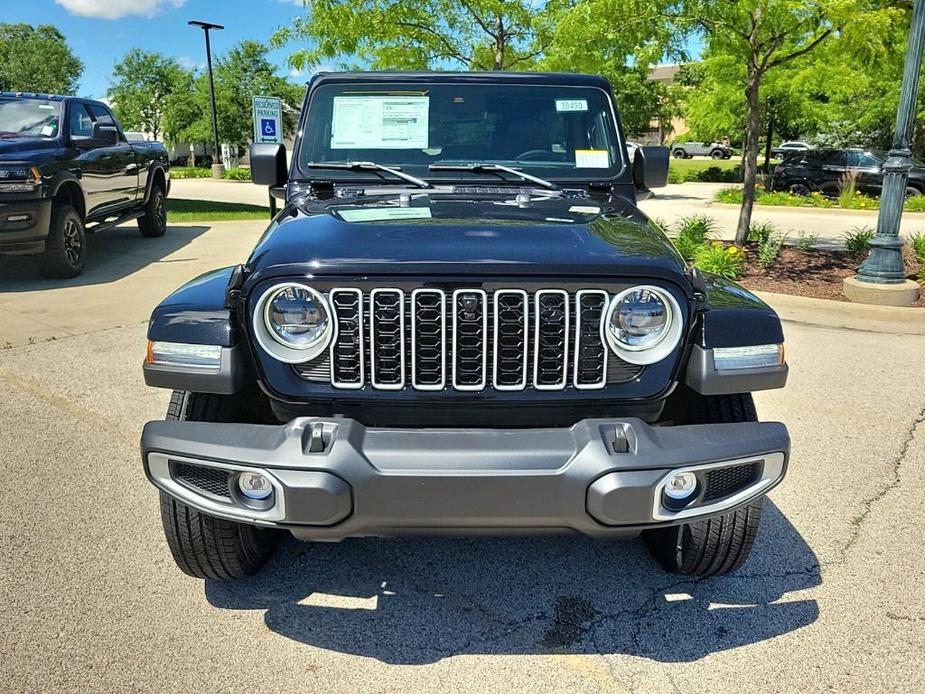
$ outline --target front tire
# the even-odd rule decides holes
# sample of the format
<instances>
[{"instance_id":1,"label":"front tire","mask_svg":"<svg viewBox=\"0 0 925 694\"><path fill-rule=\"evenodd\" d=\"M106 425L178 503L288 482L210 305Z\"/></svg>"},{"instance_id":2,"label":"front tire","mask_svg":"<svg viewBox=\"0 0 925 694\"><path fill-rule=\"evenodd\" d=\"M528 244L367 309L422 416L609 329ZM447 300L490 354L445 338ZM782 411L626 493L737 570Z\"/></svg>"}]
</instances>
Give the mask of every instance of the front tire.
<instances>
[{"instance_id":1,"label":"front tire","mask_svg":"<svg viewBox=\"0 0 925 694\"><path fill-rule=\"evenodd\" d=\"M167 217L166 196L160 186L155 184L152 188L149 198L145 205L145 214L138 219L138 227L142 235L147 238L156 238L164 235L167 228Z\"/></svg>"},{"instance_id":2,"label":"front tire","mask_svg":"<svg viewBox=\"0 0 925 694\"><path fill-rule=\"evenodd\" d=\"M196 578L229 581L257 574L271 557L280 533L206 515L160 491L160 509L165 538L177 566L185 573ZM240 405L234 397L176 391L172 394L166 420L209 421L215 422L236 421Z\"/></svg>"},{"instance_id":3,"label":"front tire","mask_svg":"<svg viewBox=\"0 0 925 694\"><path fill-rule=\"evenodd\" d=\"M722 160L728 158L724 151L719 149L717 149L712 151L711 156L712 160Z\"/></svg>"},{"instance_id":4,"label":"front tire","mask_svg":"<svg viewBox=\"0 0 925 694\"><path fill-rule=\"evenodd\" d=\"M52 210L49 232L45 244L45 250L37 258L39 271L45 277L51 279L69 279L81 274L85 265L87 253L86 235L83 222L77 211L71 205L55 205Z\"/></svg>"},{"instance_id":5,"label":"front tire","mask_svg":"<svg viewBox=\"0 0 925 694\"><path fill-rule=\"evenodd\" d=\"M669 572L700 577L706 577L725 574L736 570L744 563L754 546L759 526L764 497L761 497L735 510L718 516L679 525L645 531L642 536L650 551L663 568ZM688 392L689 423L725 423L758 421L752 395L748 394L705 396Z\"/></svg>"},{"instance_id":6,"label":"front tire","mask_svg":"<svg viewBox=\"0 0 925 694\"><path fill-rule=\"evenodd\" d=\"M673 151L673 157L676 159L686 159L687 157L686 152L682 149L677 149Z\"/></svg>"}]
</instances>

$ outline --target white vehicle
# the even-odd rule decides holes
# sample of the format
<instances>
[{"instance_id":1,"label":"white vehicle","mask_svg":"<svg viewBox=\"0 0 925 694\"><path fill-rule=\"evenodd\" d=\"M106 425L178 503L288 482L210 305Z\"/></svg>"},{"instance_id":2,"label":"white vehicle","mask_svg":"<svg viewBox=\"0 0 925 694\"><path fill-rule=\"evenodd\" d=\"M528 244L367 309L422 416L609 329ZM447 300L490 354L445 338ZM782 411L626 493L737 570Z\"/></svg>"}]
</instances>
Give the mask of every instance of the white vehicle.
<instances>
[{"instance_id":1,"label":"white vehicle","mask_svg":"<svg viewBox=\"0 0 925 694\"><path fill-rule=\"evenodd\" d=\"M778 147L772 149L772 155L779 158L789 153L805 151L813 149L811 144L801 141L789 141L781 143Z\"/></svg>"}]
</instances>

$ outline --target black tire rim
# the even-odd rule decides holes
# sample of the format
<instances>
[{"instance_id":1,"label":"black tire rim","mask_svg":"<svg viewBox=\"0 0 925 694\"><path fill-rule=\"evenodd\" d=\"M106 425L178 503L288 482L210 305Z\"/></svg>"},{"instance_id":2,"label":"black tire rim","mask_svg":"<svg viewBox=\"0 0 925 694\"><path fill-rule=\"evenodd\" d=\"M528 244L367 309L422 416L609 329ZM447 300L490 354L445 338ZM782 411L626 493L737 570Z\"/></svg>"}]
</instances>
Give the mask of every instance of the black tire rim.
<instances>
[{"instance_id":1,"label":"black tire rim","mask_svg":"<svg viewBox=\"0 0 925 694\"><path fill-rule=\"evenodd\" d=\"M156 195L154 213L155 219L159 227L162 228L166 227L167 217L166 207L163 195L159 191Z\"/></svg>"},{"instance_id":2,"label":"black tire rim","mask_svg":"<svg viewBox=\"0 0 925 694\"><path fill-rule=\"evenodd\" d=\"M64 250L67 261L71 267L78 267L82 256L83 248L79 224L74 219L68 219L65 223L63 238L64 242Z\"/></svg>"},{"instance_id":3,"label":"black tire rim","mask_svg":"<svg viewBox=\"0 0 925 694\"><path fill-rule=\"evenodd\" d=\"M919 190L915 188L911 187L906 187L906 199L919 196L921 194Z\"/></svg>"}]
</instances>

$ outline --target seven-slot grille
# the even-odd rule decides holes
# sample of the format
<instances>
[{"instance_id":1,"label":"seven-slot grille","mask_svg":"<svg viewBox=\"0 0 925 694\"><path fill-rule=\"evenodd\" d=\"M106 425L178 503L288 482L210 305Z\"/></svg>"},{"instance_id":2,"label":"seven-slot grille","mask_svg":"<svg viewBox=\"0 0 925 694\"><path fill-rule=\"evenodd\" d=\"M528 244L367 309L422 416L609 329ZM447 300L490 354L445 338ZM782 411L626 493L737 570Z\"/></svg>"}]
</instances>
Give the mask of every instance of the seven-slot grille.
<instances>
[{"instance_id":1,"label":"seven-slot grille","mask_svg":"<svg viewBox=\"0 0 925 694\"><path fill-rule=\"evenodd\" d=\"M609 383L625 383L637 377L643 368L626 363L613 355L602 339L601 325L611 296L604 290L582 290L572 294L562 289L544 289L531 293L518 289L500 289L490 293L480 289L457 289L419 288L409 292L396 288L377 288L365 293L359 288L332 288L328 293L336 331L326 355L294 368L306 380L325 381L340 389L359 389L368 385L377 390L401 390L408 386L420 391L437 391L449 388L459 391L519 391L530 387L539 390L602 389Z\"/></svg>"}]
</instances>

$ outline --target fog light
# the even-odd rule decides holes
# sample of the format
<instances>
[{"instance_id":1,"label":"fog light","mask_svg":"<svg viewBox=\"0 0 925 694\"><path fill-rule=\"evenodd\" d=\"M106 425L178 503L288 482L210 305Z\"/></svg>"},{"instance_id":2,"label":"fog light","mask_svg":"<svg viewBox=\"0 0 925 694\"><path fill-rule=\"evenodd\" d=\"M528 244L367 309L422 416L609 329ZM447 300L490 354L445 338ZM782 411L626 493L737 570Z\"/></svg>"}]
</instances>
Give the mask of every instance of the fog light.
<instances>
[{"instance_id":1,"label":"fog light","mask_svg":"<svg viewBox=\"0 0 925 694\"><path fill-rule=\"evenodd\" d=\"M243 472L238 477L238 486L242 494L246 497L253 500L263 500L268 498L273 492L273 487L269 479L262 474L250 472Z\"/></svg>"},{"instance_id":2,"label":"fog light","mask_svg":"<svg viewBox=\"0 0 925 694\"><path fill-rule=\"evenodd\" d=\"M692 472L682 472L671 475L665 485L664 490L665 495L671 499L679 501L687 499L696 492L697 484L697 478Z\"/></svg>"}]
</instances>

